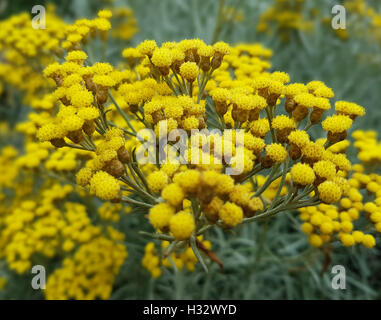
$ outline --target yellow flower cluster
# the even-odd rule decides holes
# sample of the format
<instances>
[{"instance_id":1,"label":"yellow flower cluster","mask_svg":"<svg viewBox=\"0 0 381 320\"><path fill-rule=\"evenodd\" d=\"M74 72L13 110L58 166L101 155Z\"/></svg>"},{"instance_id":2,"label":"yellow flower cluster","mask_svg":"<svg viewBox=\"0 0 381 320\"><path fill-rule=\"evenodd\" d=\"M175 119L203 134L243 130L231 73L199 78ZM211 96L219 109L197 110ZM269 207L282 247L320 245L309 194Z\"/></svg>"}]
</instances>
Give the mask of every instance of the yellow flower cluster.
<instances>
[{"instance_id":1,"label":"yellow flower cluster","mask_svg":"<svg viewBox=\"0 0 381 320\"><path fill-rule=\"evenodd\" d=\"M100 10L97 17L93 19L80 19L76 21L73 25L70 25L65 28L65 39L62 43L62 48L68 51L77 50L81 48L81 45L87 44L90 38L95 38L98 34L103 42L107 39L108 32L111 28L110 20L112 16L112 12L109 10Z\"/></svg>"},{"instance_id":2,"label":"yellow flower cluster","mask_svg":"<svg viewBox=\"0 0 381 320\"><path fill-rule=\"evenodd\" d=\"M7 211L1 216L2 226L2 230L0 240L0 256L6 259L9 267L19 273L23 273L27 271L31 268L32 258L37 253L47 257L52 258L61 252L69 252L73 250L77 244L88 242L102 231L99 228L92 225L86 213L86 208L82 204L63 201L63 208L59 209L55 205L58 201L62 201L73 189L70 185L62 186L58 184L53 184L40 189L41 197L41 201L30 200L26 200L15 203L11 209Z\"/></svg>"},{"instance_id":3,"label":"yellow flower cluster","mask_svg":"<svg viewBox=\"0 0 381 320\"><path fill-rule=\"evenodd\" d=\"M290 41L291 33L295 30L308 31L313 29L313 23L304 17L304 9L306 1L304 0L275 0L273 5L269 7L266 11L261 14L257 27L257 31L262 32L269 32L274 26L277 33L278 33L282 41L286 42Z\"/></svg>"},{"instance_id":4,"label":"yellow flower cluster","mask_svg":"<svg viewBox=\"0 0 381 320\"><path fill-rule=\"evenodd\" d=\"M112 29L112 34L113 38L121 39L125 41L130 40L139 30L137 26L137 22L133 12L130 8L122 7L112 8L112 15L111 24L117 26Z\"/></svg>"},{"instance_id":5,"label":"yellow flower cluster","mask_svg":"<svg viewBox=\"0 0 381 320\"><path fill-rule=\"evenodd\" d=\"M103 236L99 236L91 242L81 245L79 249L74 253L73 257L64 259L62 267L55 270L51 276L49 276L46 286L45 295L47 299L51 300L76 299L80 300L109 299L112 291L114 280L127 257L127 252L125 246L117 241L122 239L109 239Z\"/></svg>"},{"instance_id":6,"label":"yellow flower cluster","mask_svg":"<svg viewBox=\"0 0 381 320\"><path fill-rule=\"evenodd\" d=\"M245 185L235 184L234 179L227 175L213 171L201 171L193 169L189 169L174 174L172 181L162 189L161 196L166 202L158 204L150 209L149 219L152 225L160 231L165 232L169 231L177 240L188 240L195 230L195 219L201 218L206 219L211 223L216 223L219 219L224 227L231 228L242 222L244 216L250 217L263 210L263 202L257 197L251 198L254 195L249 184ZM204 218L201 214L201 206L203 208ZM197 208L194 213L194 208Z\"/></svg>"},{"instance_id":7,"label":"yellow flower cluster","mask_svg":"<svg viewBox=\"0 0 381 320\"><path fill-rule=\"evenodd\" d=\"M120 204L114 204L110 202L104 202L98 209L98 213L102 220L113 222L117 222L121 219L119 214L120 213L122 209L122 205Z\"/></svg>"},{"instance_id":8,"label":"yellow flower cluster","mask_svg":"<svg viewBox=\"0 0 381 320\"><path fill-rule=\"evenodd\" d=\"M41 183L33 171L29 170L19 160L17 151L13 147L9 146L2 149L0 155L1 171L0 190L0 258L6 261L10 269L19 274L30 272L32 266L40 261L63 259L63 267L48 275L47 287L45 294L48 299L82 299L109 298L114 279L124 261L127 256L126 247L119 242L124 239L124 235L111 227L106 227L94 225L85 205L78 202L69 201L75 193L71 185L62 185L49 178ZM106 205L99 209L101 216L107 220L108 216ZM105 259L105 252L110 256ZM9 197L10 191L13 197Z\"/></svg>"},{"instance_id":9,"label":"yellow flower cluster","mask_svg":"<svg viewBox=\"0 0 381 320\"><path fill-rule=\"evenodd\" d=\"M173 268L173 263L178 270L182 270L185 266L188 271L194 271L196 264L198 261L191 247L187 246L184 248L180 248L175 251L177 252L171 252L169 257L165 255L170 243L167 241L162 241L159 249L156 249L154 242L148 242L145 247L144 254L142 261L142 266L149 271L153 278L159 278L163 273L163 268ZM211 243L207 240L203 240L203 236L198 236L197 240L202 247L207 251L211 251Z\"/></svg>"},{"instance_id":10,"label":"yellow flower cluster","mask_svg":"<svg viewBox=\"0 0 381 320\"><path fill-rule=\"evenodd\" d=\"M357 244L361 244L368 248L374 247L376 243L374 236L369 232L366 233L360 229L364 221L369 221L374 227L375 231L381 232L381 224L380 191L381 176L375 173L366 173L367 169L371 165L379 165L379 161L376 160L370 161L371 155L367 157L363 155L368 153L373 154L374 149L378 143L375 132L371 131L365 131L356 130L352 135L355 140L354 144L358 149L358 159L363 163L353 165L352 170L348 179L343 198L335 194L335 189L331 186L320 187L326 193L325 197L331 198L335 198L336 205L328 205L322 204L316 207L308 207L299 209L300 213L300 217L304 222L301 227L303 232L307 234L309 242L312 246L319 247L332 242L338 239L343 245L348 247ZM318 170L323 170L327 173L331 170L325 165ZM365 150L361 149L365 146Z\"/></svg>"},{"instance_id":11,"label":"yellow flower cluster","mask_svg":"<svg viewBox=\"0 0 381 320\"><path fill-rule=\"evenodd\" d=\"M36 109L51 109L54 105L50 91L51 89L51 84L40 72L45 66L55 61L55 56L63 54L59 44L65 36L65 29L66 25L60 18L55 15L53 6L48 6L46 12L46 21L49 21L49 33L42 29L33 29L31 22L31 18L29 13L23 13L12 16L6 20L0 22L0 54L1 58L0 69L0 86L7 90L8 86L16 88L23 93L23 101ZM29 63L32 59L33 63Z\"/></svg>"},{"instance_id":12,"label":"yellow flower cluster","mask_svg":"<svg viewBox=\"0 0 381 320\"><path fill-rule=\"evenodd\" d=\"M375 165L379 165L381 161L381 143L377 139L377 132L373 131L366 131L358 130L353 132L352 136L354 140L353 146L356 148L358 152L357 156L360 161L364 164L370 166Z\"/></svg>"},{"instance_id":13,"label":"yellow flower cluster","mask_svg":"<svg viewBox=\"0 0 381 320\"><path fill-rule=\"evenodd\" d=\"M354 103L339 100L335 105L336 114L324 119L324 113L331 108L330 99L334 97L333 90L320 81L312 81L306 84L291 82L288 74L280 71L268 72L270 52L259 45L240 44L232 48L222 41L210 46L197 38L178 42L166 42L159 47L154 40L145 40L135 48L126 48L123 52L127 69L117 70L105 63L97 63L91 66L83 64L87 57L83 51L71 51L66 58L67 62L50 66L44 71L66 92L57 116L41 126L37 135L57 146L56 136L43 137L53 126L66 127L53 132L62 132L61 144L93 151L94 155L77 174L77 183L82 186L89 186L90 192L102 199L114 203L119 201L149 209L149 221L163 239L186 243L196 250L194 242L200 231L216 226L230 228L281 211L325 203L338 203L348 190L349 183L346 177L352 166L344 152L346 134L356 117L365 115L364 108ZM187 153L181 156L188 161L185 166L175 159L175 153L170 152L165 156L169 163L153 166L134 162L135 152L142 143L135 138L137 130L143 128L153 129L159 139L163 125L170 132L175 129L184 129L189 132L194 129L217 128L226 131L208 137L202 132L194 133L186 145ZM97 118L92 119L93 132L86 132L82 121L77 120L83 109L98 110ZM320 126L327 131L327 138L312 139L307 131L312 126ZM236 175L230 176L221 171L228 168ZM110 213L106 219L117 220L117 215ZM243 139L239 138L239 129L244 129ZM67 121L58 121L62 112ZM70 145L65 141L67 137L76 145ZM210 146L211 153L204 152L206 146ZM106 211L100 209L100 214L106 216ZM239 173L239 162L243 166Z\"/></svg>"}]
</instances>

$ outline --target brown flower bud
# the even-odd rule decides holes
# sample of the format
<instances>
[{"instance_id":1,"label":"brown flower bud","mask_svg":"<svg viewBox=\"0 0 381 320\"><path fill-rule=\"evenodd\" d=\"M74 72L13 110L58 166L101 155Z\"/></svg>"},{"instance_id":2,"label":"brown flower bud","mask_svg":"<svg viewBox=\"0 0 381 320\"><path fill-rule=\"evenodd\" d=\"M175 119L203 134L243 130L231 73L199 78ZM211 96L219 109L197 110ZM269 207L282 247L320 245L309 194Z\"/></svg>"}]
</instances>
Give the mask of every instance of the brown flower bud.
<instances>
[{"instance_id":1,"label":"brown flower bud","mask_svg":"<svg viewBox=\"0 0 381 320\"><path fill-rule=\"evenodd\" d=\"M249 111L247 110L240 110L240 112L238 114L238 121L242 123L246 122L249 118Z\"/></svg>"},{"instance_id":2,"label":"brown flower bud","mask_svg":"<svg viewBox=\"0 0 381 320\"><path fill-rule=\"evenodd\" d=\"M239 175L233 175L232 177L236 183L240 183L245 177L246 175L247 174L243 173Z\"/></svg>"},{"instance_id":3,"label":"brown flower bud","mask_svg":"<svg viewBox=\"0 0 381 320\"><path fill-rule=\"evenodd\" d=\"M218 66L219 68L222 62L223 56L219 55L221 54L217 54L212 58L211 65L211 66L213 70L218 68Z\"/></svg>"},{"instance_id":4,"label":"brown flower bud","mask_svg":"<svg viewBox=\"0 0 381 320\"><path fill-rule=\"evenodd\" d=\"M118 197L109 201L112 203L120 203L121 201L121 196Z\"/></svg>"},{"instance_id":5,"label":"brown flower bud","mask_svg":"<svg viewBox=\"0 0 381 320\"><path fill-rule=\"evenodd\" d=\"M103 86L98 86L97 89L96 94L97 102L101 105L102 105L107 101L108 97L108 88Z\"/></svg>"},{"instance_id":6,"label":"brown flower bud","mask_svg":"<svg viewBox=\"0 0 381 320\"><path fill-rule=\"evenodd\" d=\"M129 110L133 113L135 113L139 111L138 105L136 104L133 104L129 105Z\"/></svg>"},{"instance_id":7,"label":"brown flower bud","mask_svg":"<svg viewBox=\"0 0 381 320\"><path fill-rule=\"evenodd\" d=\"M245 217L249 218L254 216L256 212L257 211L252 210L249 208L245 206L244 208L243 206L243 212L245 216Z\"/></svg>"},{"instance_id":8,"label":"brown flower bud","mask_svg":"<svg viewBox=\"0 0 381 320\"><path fill-rule=\"evenodd\" d=\"M200 184L197 191L197 197L205 204L206 204L210 203L215 195L215 193L213 189L209 188L203 188Z\"/></svg>"},{"instance_id":9,"label":"brown flower bud","mask_svg":"<svg viewBox=\"0 0 381 320\"><path fill-rule=\"evenodd\" d=\"M317 175L315 181L314 180L314 185L317 186L327 180L326 179L326 178L321 177Z\"/></svg>"},{"instance_id":10,"label":"brown flower bud","mask_svg":"<svg viewBox=\"0 0 381 320\"><path fill-rule=\"evenodd\" d=\"M86 88L90 91L94 93L95 91L96 93L96 86L92 79L93 78L89 75L86 75L82 78L84 78Z\"/></svg>"},{"instance_id":11,"label":"brown flower bud","mask_svg":"<svg viewBox=\"0 0 381 320\"><path fill-rule=\"evenodd\" d=\"M200 69L201 69L205 72L209 71L211 67L210 59L211 58L207 57L202 56L201 58L200 65Z\"/></svg>"},{"instance_id":12,"label":"brown flower bud","mask_svg":"<svg viewBox=\"0 0 381 320\"><path fill-rule=\"evenodd\" d=\"M124 165L118 159L114 159L110 161L104 166L104 170L116 178L122 177L125 171Z\"/></svg>"},{"instance_id":13,"label":"brown flower bud","mask_svg":"<svg viewBox=\"0 0 381 320\"><path fill-rule=\"evenodd\" d=\"M250 110L249 117L249 121L253 121L258 120L260 115L260 111L257 109L252 109L254 110Z\"/></svg>"},{"instance_id":14,"label":"brown flower bud","mask_svg":"<svg viewBox=\"0 0 381 320\"><path fill-rule=\"evenodd\" d=\"M197 54L198 49L197 48L193 48L192 51L194 62L197 64L199 64L200 60L200 57L198 53Z\"/></svg>"},{"instance_id":15,"label":"brown flower bud","mask_svg":"<svg viewBox=\"0 0 381 320\"><path fill-rule=\"evenodd\" d=\"M131 157L129 153L124 146L123 146L119 148L117 152L118 158L122 163L129 163L131 161Z\"/></svg>"},{"instance_id":16,"label":"brown flower bud","mask_svg":"<svg viewBox=\"0 0 381 320\"><path fill-rule=\"evenodd\" d=\"M163 76L167 76L169 73L169 67L160 67L158 68L160 72Z\"/></svg>"},{"instance_id":17,"label":"brown flower bud","mask_svg":"<svg viewBox=\"0 0 381 320\"><path fill-rule=\"evenodd\" d=\"M285 104L285 109L288 113L292 113L294 110L296 106L296 104L294 100L292 98L286 97Z\"/></svg>"},{"instance_id":18,"label":"brown flower bud","mask_svg":"<svg viewBox=\"0 0 381 320\"><path fill-rule=\"evenodd\" d=\"M278 142L283 143L289 142L288 141L288 136L293 129L291 128L283 128L285 129L278 130L276 131L276 135Z\"/></svg>"},{"instance_id":19,"label":"brown flower bud","mask_svg":"<svg viewBox=\"0 0 381 320\"><path fill-rule=\"evenodd\" d=\"M263 97L267 99L268 95L268 87L264 88L259 88L258 90L258 94Z\"/></svg>"},{"instance_id":20,"label":"brown flower bud","mask_svg":"<svg viewBox=\"0 0 381 320\"><path fill-rule=\"evenodd\" d=\"M293 144L291 144L290 147L289 154L292 160L296 160L300 158L302 154L301 150L297 145Z\"/></svg>"},{"instance_id":21,"label":"brown flower bud","mask_svg":"<svg viewBox=\"0 0 381 320\"><path fill-rule=\"evenodd\" d=\"M339 142L347 138L347 132L345 131L338 133L334 133L330 131L329 131L327 135L327 140L332 144Z\"/></svg>"},{"instance_id":22,"label":"brown flower bud","mask_svg":"<svg viewBox=\"0 0 381 320\"><path fill-rule=\"evenodd\" d=\"M63 104L66 106L70 105L70 100L65 96L61 98L60 99L60 100L62 103Z\"/></svg>"},{"instance_id":23,"label":"brown flower bud","mask_svg":"<svg viewBox=\"0 0 381 320\"><path fill-rule=\"evenodd\" d=\"M263 168L268 168L272 167L272 166L274 163L274 161L267 155L261 159L261 164Z\"/></svg>"},{"instance_id":24,"label":"brown flower bud","mask_svg":"<svg viewBox=\"0 0 381 320\"><path fill-rule=\"evenodd\" d=\"M322 119L322 118L324 111L324 110L316 108L314 108L310 115L310 122L313 124L319 123Z\"/></svg>"},{"instance_id":25,"label":"brown flower bud","mask_svg":"<svg viewBox=\"0 0 381 320\"><path fill-rule=\"evenodd\" d=\"M222 116L227 112L228 108L227 104L224 100L223 102L214 101L214 103L216 110L217 114L220 114L218 115Z\"/></svg>"},{"instance_id":26,"label":"brown flower bud","mask_svg":"<svg viewBox=\"0 0 381 320\"><path fill-rule=\"evenodd\" d=\"M185 61L179 60L175 61L174 61L171 66L175 72L175 73L179 74L180 72L180 67L183 63Z\"/></svg>"},{"instance_id":27,"label":"brown flower bud","mask_svg":"<svg viewBox=\"0 0 381 320\"><path fill-rule=\"evenodd\" d=\"M66 143L64 139L62 138L55 138L51 140L50 139L50 143L54 146L58 148L60 148L66 145Z\"/></svg>"},{"instance_id":28,"label":"brown flower bud","mask_svg":"<svg viewBox=\"0 0 381 320\"><path fill-rule=\"evenodd\" d=\"M154 124L156 124L160 121L164 119L164 117L161 111L162 110L159 110L155 111L155 112L151 114Z\"/></svg>"},{"instance_id":29,"label":"brown flower bud","mask_svg":"<svg viewBox=\"0 0 381 320\"><path fill-rule=\"evenodd\" d=\"M193 53L192 49L188 49L190 50L186 50L185 54L185 58L184 61L187 62L196 62L195 57Z\"/></svg>"},{"instance_id":30,"label":"brown flower bud","mask_svg":"<svg viewBox=\"0 0 381 320\"><path fill-rule=\"evenodd\" d=\"M90 136L94 133L95 129L95 125L94 121L90 120L86 120L83 125L82 128L83 131L89 136Z\"/></svg>"},{"instance_id":31,"label":"brown flower bud","mask_svg":"<svg viewBox=\"0 0 381 320\"><path fill-rule=\"evenodd\" d=\"M63 76L60 74L56 74L55 72L52 76L54 80L55 81L57 86L62 86L63 80Z\"/></svg>"},{"instance_id":32,"label":"brown flower bud","mask_svg":"<svg viewBox=\"0 0 381 320\"><path fill-rule=\"evenodd\" d=\"M206 124L205 120L203 116L200 116L198 117L199 125L198 129L202 129L206 128Z\"/></svg>"},{"instance_id":33,"label":"brown flower bud","mask_svg":"<svg viewBox=\"0 0 381 320\"><path fill-rule=\"evenodd\" d=\"M308 108L305 107L300 105L297 105L293 112L292 111L292 116L296 122L299 122L303 120L308 114Z\"/></svg>"},{"instance_id":34,"label":"brown flower bud","mask_svg":"<svg viewBox=\"0 0 381 320\"><path fill-rule=\"evenodd\" d=\"M231 112L231 117L232 115L233 120L237 121L238 120L238 116L240 112L240 111L237 106L238 105L234 104Z\"/></svg>"},{"instance_id":35,"label":"brown flower bud","mask_svg":"<svg viewBox=\"0 0 381 320\"><path fill-rule=\"evenodd\" d=\"M67 135L68 138L73 142L77 144L81 142L83 138L83 134L81 129L78 130L69 132Z\"/></svg>"},{"instance_id":36,"label":"brown flower bud","mask_svg":"<svg viewBox=\"0 0 381 320\"><path fill-rule=\"evenodd\" d=\"M217 222L219 218L218 215L218 214L213 215L209 214L206 214L205 216L208 221L213 224Z\"/></svg>"},{"instance_id":37,"label":"brown flower bud","mask_svg":"<svg viewBox=\"0 0 381 320\"><path fill-rule=\"evenodd\" d=\"M280 95L278 94L277 94L272 93L268 95L266 99L268 105L271 106L275 106L278 99Z\"/></svg>"},{"instance_id":38,"label":"brown flower bud","mask_svg":"<svg viewBox=\"0 0 381 320\"><path fill-rule=\"evenodd\" d=\"M316 159L312 159L305 156L304 156L301 158L301 162L307 164L311 166L313 166L313 164L317 161Z\"/></svg>"}]
</instances>

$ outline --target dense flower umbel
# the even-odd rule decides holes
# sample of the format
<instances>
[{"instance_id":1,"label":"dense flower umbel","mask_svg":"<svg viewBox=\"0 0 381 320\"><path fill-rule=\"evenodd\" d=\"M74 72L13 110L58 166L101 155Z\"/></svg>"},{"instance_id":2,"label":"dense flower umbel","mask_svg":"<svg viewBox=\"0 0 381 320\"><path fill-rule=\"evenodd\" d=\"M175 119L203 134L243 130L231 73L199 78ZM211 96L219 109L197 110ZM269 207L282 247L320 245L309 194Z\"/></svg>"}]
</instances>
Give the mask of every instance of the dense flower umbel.
<instances>
[{"instance_id":1,"label":"dense flower umbel","mask_svg":"<svg viewBox=\"0 0 381 320\"><path fill-rule=\"evenodd\" d=\"M50 65L44 72L58 83L57 95L60 97L62 105L55 119L44 123L37 133L41 140L50 142L57 147L72 145L66 141L69 138L74 145L95 153L77 175L77 182L102 199L113 202L124 202L146 208L150 222L159 234L154 237L188 244L201 260L195 241L197 234L216 225L225 229L255 220L275 212L326 203L337 203L346 194L348 181L344 178L351 167L344 153L336 153L335 144L341 143L356 117L364 115L364 109L353 103L341 101L335 104L337 114L324 118L324 113L331 108L329 99L334 96L333 90L320 81L312 81L306 85L300 83L291 84L288 73L266 71L271 66L267 60L272 53L258 45L239 45L233 48L221 41L211 47L198 38L157 45L155 41L146 40L135 48L127 48L123 52L128 68L119 70L106 63L86 64L86 53L78 48L66 57L67 63ZM214 154L205 154L202 139L207 138L204 132L189 141L191 147L200 151L196 160L206 156L208 163L196 161L194 154L188 154L189 164L181 166L178 160L172 162L174 154L166 154L170 163L156 166L132 162L141 143L133 137L139 128L153 128L157 137L165 125L169 133L176 128L188 131L205 128L231 129L230 139L226 130L222 136L215 135L207 142ZM327 132L327 139L313 140L307 131L311 126L321 126ZM238 141L238 129L245 129L243 141ZM230 168L235 175L229 176L222 169ZM231 150L231 161L228 161L226 150ZM242 160L242 170L238 172L238 160ZM112 110L106 115L105 109ZM57 121L61 116L65 121ZM123 124L120 117L127 122Z\"/></svg>"}]
</instances>

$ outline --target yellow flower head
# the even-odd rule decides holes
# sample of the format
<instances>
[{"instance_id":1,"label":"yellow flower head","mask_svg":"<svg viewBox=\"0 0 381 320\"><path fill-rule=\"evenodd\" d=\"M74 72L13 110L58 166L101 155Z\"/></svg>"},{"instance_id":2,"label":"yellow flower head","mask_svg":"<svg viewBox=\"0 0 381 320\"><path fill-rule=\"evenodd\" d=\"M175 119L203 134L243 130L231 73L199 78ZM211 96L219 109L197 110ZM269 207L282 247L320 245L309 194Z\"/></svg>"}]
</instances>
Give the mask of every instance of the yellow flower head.
<instances>
[{"instance_id":1,"label":"yellow flower head","mask_svg":"<svg viewBox=\"0 0 381 320\"><path fill-rule=\"evenodd\" d=\"M166 173L160 170L158 171L152 172L149 176L148 174L147 181L148 187L155 193L157 193L164 189L164 188L168 183L168 177Z\"/></svg>"},{"instance_id":2,"label":"yellow flower head","mask_svg":"<svg viewBox=\"0 0 381 320\"><path fill-rule=\"evenodd\" d=\"M243 219L243 212L242 208L233 203L229 202L226 202L221 208L219 211L219 216L222 221L225 225L229 227L233 227L241 223Z\"/></svg>"},{"instance_id":3,"label":"yellow flower head","mask_svg":"<svg viewBox=\"0 0 381 320\"><path fill-rule=\"evenodd\" d=\"M294 182L295 183L304 186L312 184L315 180L315 174L312 168L307 164L297 163L291 169L291 177Z\"/></svg>"},{"instance_id":4,"label":"yellow flower head","mask_svg":"<svg viewBox=\"0 0 381 320\"><path fill-rule=\"evenodd\" d=\"M92 177L90 181L90 191L100 198L104 200L114 200L120 198L120 186L118 180L106 172L102 171L97 171Z\"/></svg>"},{"instance_id":5,"label":"yellow flower head","mask_svg":"<svg viewBox=\"0 0 381 320\"><path fill-rule=\"evenodd\" d=\"M170 218L174 215L175 211L173 207L168 204L164 203L159 203L150 209L149 214L149 219L151 224L157 229L162 230L169 226Z\"/></svg>"},{"instance_id":6,"label":"yellow flower head","mask_svg":"<svg viewBox=\"0 0 381 320\"><path fill-rule=\"evenodd\" d=\"M331 181L326 181L318 185L319 198L325 203L331 204L339 201L342 195L342 191L340 187L335 183Z\"/></svg>"},{"instance_id":7,"label":"yellow flower head","mask_svg":"<svg viewBox=\"0 0 381 320\"><path fill-rule=\"evenodd\" d=\"M287 156L287 152L285 148L280 144L276 143L272 143L274 144L267 145L266 148L266 154L274 161L279 163L283 162L286 158Z\"/></svg>"},{"instance_id":8,"label":"yellow flower head","mask_svg":"<svg viewBox=\"0 0 381 320\"><path fill-rule=\"evenodd\" d=\"M335 104L335 110L340 114L351 116L361 116L365 115L365 109L357 104L345 101L337 101Z\"/></svg>"},{"instance_id":9,"label":"yellow flower head","mask_svg":"<svg viewBox=\"0 0 381 320\"><path fill-rule=\"evenodd\" d=\"M288 128L290 129L294 129L296 128L296 124L294 120L294 119L287 117L289 116L283 115L278 115L280 116L276 116L273 120L272 125L274 129L280 130Z\"/></svg>"},{"instance_id":10,"label":"yellow flower head","mask_svg":"<svg viewBox=\"0 0 381 320\"><path fill-rule=\"evenodd\" d=\"M313 166L313 169L317 176L324 178L329 179L333 178L336 174L336 165L331 162L332 161L326 160L320 160L322 161L315 162Z\"/></svg>"},{"instance_id":11,"label":"yellow flower head","mask_svg":"<svg viewBox=\"0 0 381 320\"><path fill-rule=\"evenodd\" d=\"M322 126L324 130L329 131L333 133L340 133L346 131L352 126L353 120L349 117L345 115L334 115L330 117L328 117L322 122Z\"/></svg>"},{"instance_id":12,"label":"yellow flower head","mask_svg":"<svg viewBox=\"0 0 381 320\"><path fill-rule=\"evenodd\" d=\"M171 217L169 226L171 232L175 238L175 239L180 240L185 240L189 238L192 234L195 229L195 224L193 215L190 214L184 211L181 211Z\"/></svg>"},{"instance_id":13,"label":"yellow flower head","mask_svg":"<svg viewBox=\"0 0 381 320\"><path fill-rule=\"evenodd\" d=\"M306 145L311 141L307 132L302 130L294 130L296 131L292 131L288 136L288 141L293 144L294 144L300 148L304 147Z\"/></svg>"},{"instance_id":14,"label":"yellow flower head","mask_svg":"<svg viewBox=\"0 0 381 320\"><path fill-rule=\"evenodd\" d=\"M162 191L161 195L163 199L167 201L172 206L176 207L181 204L182 204L183 201L185 196L183 191L181 187L174 183L170 183L172 184L167 185Z\"/></svg>"},{"instance_id":15,"label":"yellow flower head","mask_svg":"<svg viewBox=\"0 0 381 320\"><path fill-rule=\"evenodd\" d=\"M172 57L171 50L170 50L166 48L157 48L153 53L151 60L154 65L158 67L169 67L172 63Z\"/></svg>"},{"instance_id":16,"label":"yellow flower head","mask_svg":"<svg viewBox=\"0 0 381 320\"><path fill-rule=\"evenodd\" d=\"M180 67L180 73L183 78L190 82L193 82L197 77L199 70L196 63L194 62L184 62Z\"/></svg>"}]
</instances>

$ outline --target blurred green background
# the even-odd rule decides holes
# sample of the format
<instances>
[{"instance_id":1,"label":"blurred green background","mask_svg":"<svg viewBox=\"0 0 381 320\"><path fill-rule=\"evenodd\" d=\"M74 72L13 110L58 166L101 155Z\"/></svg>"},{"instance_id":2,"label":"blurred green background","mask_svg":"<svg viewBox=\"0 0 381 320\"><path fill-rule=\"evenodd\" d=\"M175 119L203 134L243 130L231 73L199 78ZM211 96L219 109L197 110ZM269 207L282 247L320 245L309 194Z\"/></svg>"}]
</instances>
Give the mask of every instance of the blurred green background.
<instances>
[{"instance_id":1,"label":"blurred green background","mask_svg":"<svg viewBox=\"0 0 381 320\"><path fill-rule=\"evenodd\" d=\"M270 221L265 239L263 230L267 229L263 222L246 225L227 233L218 230L208 233L214 250L225 266L225 273L221 274L217 265L212 265L208 274L203 273L199 265L195 273L184 271L175 273L167 269L161 278L154 280L140 264L146 241L137 235L135 231L142 223L142 218L135 215L124 216L121 222L126 234L126 243L129 255L115 283L112 299L119 299L238 299L381 299L381 249L380 245L371 250L362 247L344 248L340 245L335 248L329 268L323 273L324 255L318 250L310 247L300 229L300 221L296 213L283 213ZM260 16L274 2L266 0L225 0L225 6L237 7L242 16L238 21L225 22L217 38L233 44L241 42L259 42L273 50L272 69L288 72L292 82L308 82L312 80L322 80L335 91L335 100L342 99L355 102L367 108L367 116L356 121L354 129L361 128L380 130L381 116L381 59L380 44L366 30L366 21L358 21L354 13L347 12L347 23L353 28L348 30L348 40L341 40L328 25L321 22L322 17L332 18L331 7L344 1L318 0L306 0L302 13L315 27L308 32L297 30L290 31L288 43L281 40L275 26L266 33L258 33L256 29ZM112 2L113 6L127 6L133 9L140 30L130 45L134 46L144 39L155 39L158 43L198 37L210 44L215 34L220 0L117 0ZM73 21L78 18L95 16L97 10L108 6L110 1L60 0L54 1L39 1L39 4L54 3L58 14L68 21ZM7 291L0 291L0 298L43 298L42 294L30 288L30 275L20 277L13 274L0 264L0 272L7 274L8 280ZM0 18L4 19L13 13L30 10L35 3L27 0L11 1L2 0L0 4ZM331 286L331 266L339 264L346 268L347 285L346 290L334 290ZM121 59L121 50L128 44L116 43L108 47L107 56L109 61L114 63ZM381 2L376 0L367 2L380 13ZM0 117L9 117L8 113Z\"/></svg>"}]
</instances>

